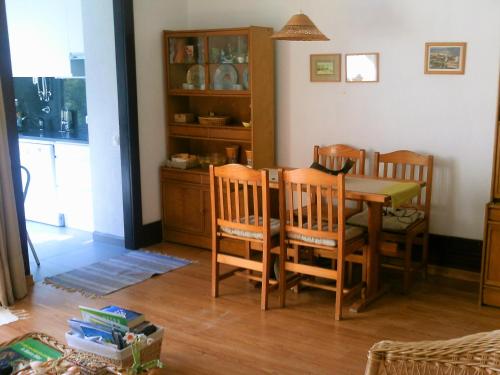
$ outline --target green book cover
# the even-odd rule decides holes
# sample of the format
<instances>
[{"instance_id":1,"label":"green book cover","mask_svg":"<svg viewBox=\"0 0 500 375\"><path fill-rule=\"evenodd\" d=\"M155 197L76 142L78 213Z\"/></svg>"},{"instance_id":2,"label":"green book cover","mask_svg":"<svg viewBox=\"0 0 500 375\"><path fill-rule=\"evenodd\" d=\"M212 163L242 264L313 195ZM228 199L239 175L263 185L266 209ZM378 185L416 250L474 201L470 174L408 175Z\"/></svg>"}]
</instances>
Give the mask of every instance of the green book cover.
<instances>
[{"instance_id":1,"label":"green book cover","mask_svg":"<svg viewBox=\"0 0 500 375\"><path fill-rule=\"evenodd\" d=\"M39 361L44 362L48 360L61 358L62 353L55 349L39 341L32 338L28 338L13 344L3 349L0 349L0 362L6 361L15 369L19 369L24 367L32 361Z\"/></svg>"},{"instance_id":2,"label":"green book cover","mask_svg":"<svg viewBox=\"0 0 500 375\"><path fill-rule=\"evenodd\" d=\"M79 306L80 312L84 321L100 325L110 326L110 327L119 329L119 330L124 332L128 331L128 323L127 319L123 316L119 314L103 311L96 309L83 306Z\"/></svg>"}]
</instances>

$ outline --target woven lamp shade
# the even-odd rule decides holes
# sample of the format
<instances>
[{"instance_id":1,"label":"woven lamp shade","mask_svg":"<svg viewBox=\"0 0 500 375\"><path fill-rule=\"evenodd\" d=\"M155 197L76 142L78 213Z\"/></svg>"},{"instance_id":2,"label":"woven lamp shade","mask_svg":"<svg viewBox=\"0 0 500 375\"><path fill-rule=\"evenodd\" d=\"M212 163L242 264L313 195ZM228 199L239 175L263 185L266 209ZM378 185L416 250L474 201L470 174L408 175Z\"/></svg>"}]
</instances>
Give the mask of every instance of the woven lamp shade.
<instances>
[{"instance_id":1,"label":"woven lamp shade","mask_svg":"<svg viewBox=\"0 0 500 375\"><path fill-rule=\"evenodd\" d=\"M329 40L314 24L307 15L301 13L293 15L281 30L275 33L270 37L273 39L281 40L298 41L327 41Z\"/></svg>"}]
</instances>

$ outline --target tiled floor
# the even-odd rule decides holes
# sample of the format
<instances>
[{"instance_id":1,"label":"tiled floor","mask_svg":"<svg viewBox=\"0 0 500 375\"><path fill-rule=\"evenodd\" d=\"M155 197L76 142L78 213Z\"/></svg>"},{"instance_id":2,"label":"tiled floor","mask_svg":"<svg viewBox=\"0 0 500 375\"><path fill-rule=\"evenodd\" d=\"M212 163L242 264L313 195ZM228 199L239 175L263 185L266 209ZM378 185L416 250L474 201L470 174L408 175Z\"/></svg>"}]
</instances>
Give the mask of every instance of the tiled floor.
<instances>
[{"instance_id":1,"label":"tiled floor","mask_svg":"<svg viewBox=\"0 0 500 375\"><path fill-rule=\"evenodd\" d=\"M30 268L35 282L41 281L46 277L69 271L73 269L81 267L106 259L124 254L129 251L122 247L100 242L94 242L91 233L66 227L59 227L27 221L27 229L36 251L40 260L41 265L37 266L30 250Z\"/></svg>"}]
</instances>

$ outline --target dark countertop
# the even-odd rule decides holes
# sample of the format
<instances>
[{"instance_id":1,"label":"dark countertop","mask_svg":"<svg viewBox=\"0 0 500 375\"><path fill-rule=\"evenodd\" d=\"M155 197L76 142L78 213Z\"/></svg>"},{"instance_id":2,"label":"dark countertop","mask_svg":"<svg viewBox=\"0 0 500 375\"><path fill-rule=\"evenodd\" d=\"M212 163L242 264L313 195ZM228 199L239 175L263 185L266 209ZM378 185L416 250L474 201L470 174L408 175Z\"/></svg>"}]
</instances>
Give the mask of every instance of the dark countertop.
<instances>
[{"instance_id":1,"label":"dark countertop","mask_svg":"<svg viewBox=\"0 0 500 375\"><path fill-rule=\"evenodd\" d=\"M61 133L57 131L47 131L41 132L38 130L27 130L18 133L20 139L25 139L47 141L52 141L74 143L88 144L88 134L85 132L79 132Z\"/></svg>"}]
</instances>

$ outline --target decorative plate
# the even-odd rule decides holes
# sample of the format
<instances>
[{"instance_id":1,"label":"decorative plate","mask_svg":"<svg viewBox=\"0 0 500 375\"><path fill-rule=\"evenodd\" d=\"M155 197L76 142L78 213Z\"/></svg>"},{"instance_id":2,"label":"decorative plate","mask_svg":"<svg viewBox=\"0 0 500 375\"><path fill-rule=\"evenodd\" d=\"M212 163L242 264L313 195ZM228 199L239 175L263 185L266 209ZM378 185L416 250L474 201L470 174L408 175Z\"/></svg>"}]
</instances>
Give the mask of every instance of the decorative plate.
<instances>
[{"instance_id":1,"label":"decorative plate","mask_svg":"<svg viewBox=\"0 0 500 375\"><path fill-rule=\"evenodd\" d=\"M233 85L238 82L238 73L235 67L231 64L220 64L216 70L214 76L214 89L219 90L223 89L224 90L229 90L233 89Z\"/></svg>"},{"instance_id":2,"label":"decorative plate","mask_svg":"<svg viewBox=\"0 0 500 375\"><path fill-rule=\"evenodd\" d=\"M249 86L249 74L248 69L246 66L243 71L243 80L242 85L243 83L243 88L246 90L248 90Z\"/></svg>"},{"instance_id":3,"label":"decorative plate","mask_svg":"<svg viewBox=\"0 0 500 375\"><path fill-rule=\"evenodd\" d=\"M195 64L188 69L186 77L186 80L188 84L192 84L199 88L203 86L205 81L205 71L203 66L199 64Z\"/></svg>"}]
</instances>

